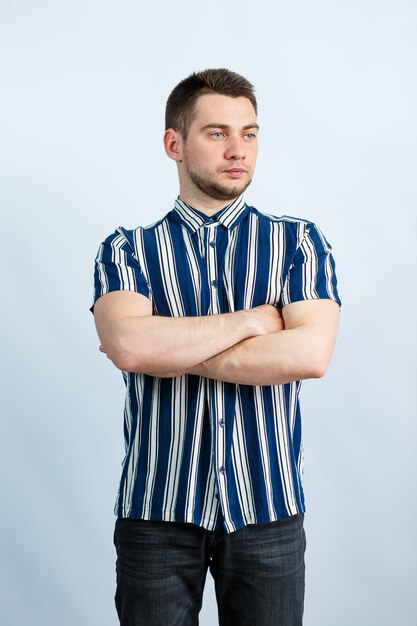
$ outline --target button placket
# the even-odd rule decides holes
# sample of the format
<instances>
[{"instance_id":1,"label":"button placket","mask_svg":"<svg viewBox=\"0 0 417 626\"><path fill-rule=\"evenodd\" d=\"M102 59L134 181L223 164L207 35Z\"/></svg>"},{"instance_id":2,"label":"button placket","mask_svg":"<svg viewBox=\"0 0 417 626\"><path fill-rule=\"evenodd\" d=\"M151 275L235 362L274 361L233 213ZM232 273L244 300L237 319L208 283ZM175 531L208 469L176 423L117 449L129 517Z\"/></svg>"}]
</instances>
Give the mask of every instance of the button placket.
<instances>
[{"instance_id":1,"label":"button placket","mask_svg":"<svg viewBox=\"0 0 417 626\"><path fill-rule=\"evenodd\" d=\"M225 421L222 413L223 407L222 397L223 389L223 384L219 381L210 381L213 386L213 390L217 398L215 405L219 413L212 422L213 426L216 445L215 463L217 478L218 497L220 505L224 510L224 503L227 501L226 494L227 489L226 484L227 477L225 463ZM208 278L210 294L210 309L212 314L220 313L218 290L219 280L216 246L217 224L207 225L207 246L206 251L207 257Z\"/></svg>"},{"instance_id":2,"label":"button placket","mask_svg":"<svg viewBox=\"0 0 417 626\"><path fill-rule=\"evenodd\" d=\"M217 291L218 287L218 270L217 265L216 242L216 237L217 223L210 223L207 227L207 240L208 244L207 249L207 256L208 278L210 289L210 313L215 314L220 313L218 297Z\"/></svg>"}]
</instances>

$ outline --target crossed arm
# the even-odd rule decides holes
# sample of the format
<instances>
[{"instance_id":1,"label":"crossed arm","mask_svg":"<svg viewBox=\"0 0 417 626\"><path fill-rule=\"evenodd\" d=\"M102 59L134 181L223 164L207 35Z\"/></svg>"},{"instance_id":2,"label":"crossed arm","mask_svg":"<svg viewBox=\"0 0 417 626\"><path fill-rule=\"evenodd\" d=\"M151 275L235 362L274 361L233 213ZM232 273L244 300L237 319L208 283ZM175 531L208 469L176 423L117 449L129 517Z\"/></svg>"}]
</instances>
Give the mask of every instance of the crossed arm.
<instances>
[{"instance_id":1,"label":"crossed arm","mask_svg":"<svg viewBox=\"0 0 417 626\"><path fill-rule=\"evenodd\" d=\"M141 294L125 291L107 293L96 301L94 311L95 321L101 344L101 349L119 369L163 377L171 377L183 374L194 374L227 382L254 385L272 385L323 376L330 360L338 329L339 311L338 304L330 300L312 300L293 303L286 306L281 313L272 305L264 305L247 310L231 313L198 317L180 317L176 318L153 316L150 301Z\"/></svg>"}]
</instances>

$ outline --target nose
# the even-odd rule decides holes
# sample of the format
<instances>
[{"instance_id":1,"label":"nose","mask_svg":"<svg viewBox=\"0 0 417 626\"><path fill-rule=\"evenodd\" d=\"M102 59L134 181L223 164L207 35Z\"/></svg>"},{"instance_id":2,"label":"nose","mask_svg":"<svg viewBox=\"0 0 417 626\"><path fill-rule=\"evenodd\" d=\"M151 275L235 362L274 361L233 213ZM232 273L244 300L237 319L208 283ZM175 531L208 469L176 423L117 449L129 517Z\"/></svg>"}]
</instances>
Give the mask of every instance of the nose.
<instances>
[{"instance_id":1,"label":"nose","mask_svg":"<svg viewBox=\"0 0 417 626\"><path fill-rule=\"evenodd\" d=\"M225 152L225 158L232 160L243 160L246 155L246 147L243 138L239 137L235 137L231 136L228 140Z\"/></svg>"}]
</instances>

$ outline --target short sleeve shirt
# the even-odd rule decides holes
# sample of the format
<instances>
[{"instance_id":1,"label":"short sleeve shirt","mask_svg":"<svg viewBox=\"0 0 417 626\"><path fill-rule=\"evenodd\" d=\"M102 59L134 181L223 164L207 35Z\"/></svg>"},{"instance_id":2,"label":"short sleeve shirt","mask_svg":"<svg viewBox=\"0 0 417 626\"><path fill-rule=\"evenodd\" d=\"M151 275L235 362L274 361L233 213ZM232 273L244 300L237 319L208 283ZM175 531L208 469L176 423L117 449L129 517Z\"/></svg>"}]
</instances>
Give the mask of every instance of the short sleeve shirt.
<instances>
[{"instance_id":1,"label":"short sleeve shirt","mask_svg":"<svg viewBox=\"0 0 417 626\"><path fill-rule=\"evenodd\" d=\"M304 511L302 431L299 398L301 384L299 380L284 385L264 386L239 385L188 375L162 379L139 373L123 372L126 389L124 416L125 455L115 511L119 517L194 523L210 530L223 528L229 533L248 524L274 521ZM250 308L267 303L280 308L301 300L328 299L340 303L331 248L318 226L308 221L290 217L273 217L247 205L241 197L210 218L177 199L173 210L155 224L130 230L119 228L101 244L96 260L94 300L111 291L125 290L137 292L150 299L154 315L177 317L214 315Z\"/></svg>"}]
</instances>

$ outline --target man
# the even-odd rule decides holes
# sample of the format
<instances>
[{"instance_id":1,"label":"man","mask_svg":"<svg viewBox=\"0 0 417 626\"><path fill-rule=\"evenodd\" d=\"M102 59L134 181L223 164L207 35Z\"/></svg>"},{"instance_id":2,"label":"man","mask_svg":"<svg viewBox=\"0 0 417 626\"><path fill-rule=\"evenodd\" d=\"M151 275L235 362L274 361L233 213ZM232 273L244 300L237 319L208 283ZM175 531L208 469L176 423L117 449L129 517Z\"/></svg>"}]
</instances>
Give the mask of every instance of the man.
<instances>
[{"instance_id":1,"label":"man","mask_svg":"<svg viewBox=\"0 0 417 626\"><path fill-rule=\"evenodd\" d=\"M339 314L339 301L330 246L315 224L302 220L268 216L245 204L242 195L252 179L258 151L257 105L252 86L246 79L223 68L193 74L177 85L166 103L165 153L177 163L180 192L173 210L153 226L131 230L120 228L101 245L96 261L94 314L102 350L122 372L126 383L125 426L126 453L116 506L117 610L122 626L197 625L207 567L214 577L221 626L294 626L302 624L304 589L304 553L301 422L298 402L301 380L324 375L335 343Z\"/></svg>"}]
</instances>

